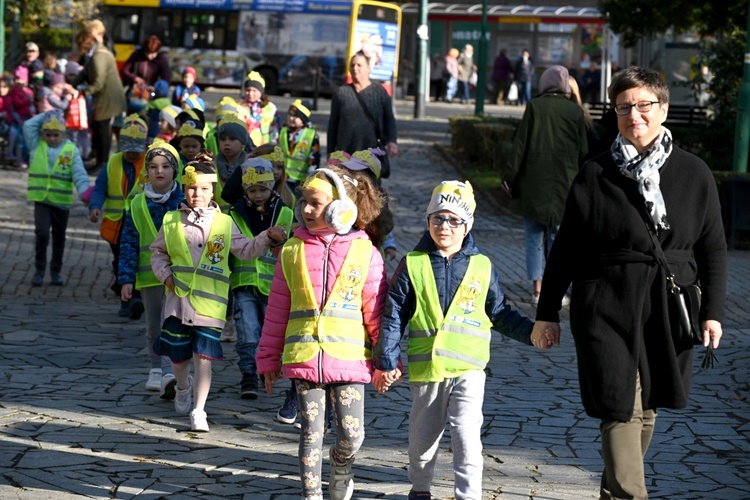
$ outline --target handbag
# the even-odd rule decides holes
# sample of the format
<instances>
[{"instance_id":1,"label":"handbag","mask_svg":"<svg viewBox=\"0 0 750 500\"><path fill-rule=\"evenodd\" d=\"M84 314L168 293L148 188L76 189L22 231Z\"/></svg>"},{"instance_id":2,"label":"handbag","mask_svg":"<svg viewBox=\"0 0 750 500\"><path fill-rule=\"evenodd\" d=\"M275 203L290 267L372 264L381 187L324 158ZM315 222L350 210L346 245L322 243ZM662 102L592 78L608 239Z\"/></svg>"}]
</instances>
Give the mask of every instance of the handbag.
<instances>
[{"instance_id":1,"label":"handbag","mask_svg":"<svg viewBox=\"0 0 750 500\"><path fill-rule=\"evenodd\" d=\"M389 178L391 171L389 157L384 145L380 128L378 123L374 118L359 94L352 84L350 85L354 93L366 116L371 123L376 132L377 142L377 147L381 149L385 154L380 159L381 167L380 178Z\"/></svg>"},{"instance_id":2,"label":"handbag","mask_svg":"<svg viewBox=\"0 0 750 500\"><path fill-rule=\"evenodd\" d=\"M518 87L516 82L515 81L510 84L510 86L507 95L507 100L510 101L514 101L518 100Z\"/></svg>"},{"instance_id":3,"label":"handbag","mask_svg":"<svg viewBox=\"0 0 750 500\"><path fill-rule=\"evenodd\" d=\"M699 319L701 300L701 290L699 284L693 284L686 286L682 286L677 283L668 263L664 252L655 232L645 218L649 233L656 249L660 265L664 268L666 275L667 301L669 324L673 341L676 346L690 347L703 344L703 334ZM710 342L702 364L702 368L712 368L716 359Z\"/></svg>"}]
</instances>

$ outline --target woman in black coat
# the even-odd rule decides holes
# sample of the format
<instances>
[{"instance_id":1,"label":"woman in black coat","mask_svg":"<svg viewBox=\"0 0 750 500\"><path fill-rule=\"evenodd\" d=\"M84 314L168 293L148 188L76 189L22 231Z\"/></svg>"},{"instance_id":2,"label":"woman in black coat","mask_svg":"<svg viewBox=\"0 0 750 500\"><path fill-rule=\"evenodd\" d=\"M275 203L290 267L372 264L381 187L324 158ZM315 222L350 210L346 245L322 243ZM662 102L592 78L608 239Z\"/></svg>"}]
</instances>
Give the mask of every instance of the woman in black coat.
<instances>
[{"instance_id":1,"label":"woman in black coat","mask_svg":"<svg viewBox=\"0 0 750 500\"><path fill-rule=\"evenodd\" d=\"M703 161L673 144L670 131L662 126L668 114L669 90L656 72L633 66L615 75L609 90L620 132L610 149L585 164L571 186L563 219L546 266L532 341L546 349L559 343L559 303L572 281L571 329L576 346L582 402L588 415L601 419L603 473L599 498L647 499L643 460L653 433L657 408L684 408L688 402L694 347L673 340L667 309L666 273L656 260L658 255L649 231L655 230L670 267L681 286L699 282L703 292L700 316L704 346L718 347L722 332L726 291L726 246L717 192L712 173Z\"/></svg>"}]
</instances>

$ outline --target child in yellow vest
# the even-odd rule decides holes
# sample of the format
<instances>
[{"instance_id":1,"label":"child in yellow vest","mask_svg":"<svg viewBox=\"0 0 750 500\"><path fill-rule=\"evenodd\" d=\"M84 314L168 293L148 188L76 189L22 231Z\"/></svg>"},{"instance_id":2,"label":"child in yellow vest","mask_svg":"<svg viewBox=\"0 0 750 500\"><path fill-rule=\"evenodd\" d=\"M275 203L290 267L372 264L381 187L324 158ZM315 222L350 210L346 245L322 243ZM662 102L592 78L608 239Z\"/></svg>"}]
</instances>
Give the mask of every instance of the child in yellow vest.
<instances>
[{"instance_id":1,"label":"child in yellow vest","mask_svg":"<svg viewBox=\"0 0 750 500\"><path fill-rule=\"evenodd\" d=\"M365 384L370 383L372 370L371 348L376 343L387 287L382 257L363 228L377 218L382 204L377 189L365 175L331 165L331 169L320 169L304 183L300 202L296 208L297 219L304 224L283 247L275 272L256 359L259 373L263 374L268 395L272 394L274 384L283 376L295 382L301 417L299 460L303 498L322 498L321 474L326 406L332 405L337 438L330 450L331 470L329 493L334 500L350 499L353 492L352 462L364 439L364 412Z\"/></svg>"},{"instance_id":2,"label":"child in yellow vest","mask_svg":"<svg viewBox=\"0 0 750 500\"><path fill-rule=\"evenodd\" d=\"M285 158L284 164L289 186L292 191L307 178L308 174L320 167L320 146L318 134L312 126L310 104L297 98L289 107L286 124L281 130L279 137L279 143Z\"/></svg>"},{"instance_id":3,"label":"child in yellow vest","mask_svg":"<svg viewBox=\"0 0 750 500\"><path fill-rule=\"evenodd\" d=\"M234 322L237 334L236 350L239 358L238 365L242 376L240 394L242 399L257 399L258 379L255 357L260 335L277 258L269 251L263 255L251 261L244 261L231 257ZM289 233L294 217L292 209L284 205L279 196L272 188L273 182L273 168L268 160L253 158L242 163L242 185L245 192L244 197L232 206L230 214L237 225L245 236L252 237L275 224L282 226Z\"/></svg>"},{"instance_id":4,"label":"child in yellow vest","mask_svg":"<svg viewBox=\"0 0 750 500\"><path fill-rule=\"evenodd\" d=\"M204 139L202 130L198 126L203 127L202 123L199 124L189 120L181 125L178 131L177 135L173 141L176 143L176 148L179 152L181 165L185 165L194 160L203 148L204 144Z\"/></svg>"},{"instance_id":5,"label":"child in yellow vest","mask_svg":"<svg viewBox=\"0 0 750 500\"><path fill-rule=\"evenodd\" d=\"M276 122L276 116L277 108L269 99L265 91L265 81L258 72L253 71L248 74L243 83L244 99L241 103L244 109L244 113L247 117L246 123L249 136L254 147L277 141L279 133L279 128Z\"/></svg>"},{"instance_id":6,"label":"child in yellow vest","mask_svg":"<svg viewBox=\"0 0 750 500\"><path fill-rule=\"evenodd\" d=\"M65 236L70 209L73 203L73 185L80 196L89 189L89 180L77 147L69 140L65 138L66 128L63 113L59 110L51 110L26 121L23 126L24 140L30 152L27 199L34 202L35 244L35 271L31 282L32 286L42 286L47 264L47 248L52 234L52 254L50 262L51 285L62 286L64 282L61 273L65 242Z\"/></svg>"},{"instance_id":7,"label":"child in yellow vest","mask_svg":"<svg viewBox=\"0 0 750 500\"><path fill-rule=\"evenodd\" d=\"M446 181L434 188L426 213L428 228L415 248L401 262L391 283L386 310L373 357L376 368L372 383L381 394L400 377L400 341L407 324L410 332L407 351L410 387L413 400L409 421L409 479L413 487L408 499L429 499L436 457L447 419L450 425L454 459L455 498L482 499L482 476L483 462L481 436L486 364L490 356L491 329L530 346L533 322L512 309L506 302L496 271L487 257L481 254L469 232L473 227L476 204L471 186L468 182Z\"/></svg>"},{"instance_id":8,"label":"child in yellow vest","mask_svg":"<svg viewBox=\"0 0 750 500\"><path fill-rule=\"evenodd\" d=\"M236 114L228 113L223 116L220 124L217 129L218 145L219 152L214 157L214 161L219 177L219 181L215 195L215 200L224 212L228 212L232 205L229 201L225 201L221 196L222 190L232 174L242 165L248 152L247 147L249 139L245 124Z\"/></svg>"},{"instance_id":9,"label":"child in yellow vest","mask_svg":"<svg viewBox=\"0 0 750 500\"><path fill-rule=\"evenodd\" d=\"M147 143L148 125L136 114L127 117L120 133L120 152L111 156L106 167L99 172L89 203L89 218L92 223L97 223L101 220L100 235L109 243L113 256L112 267L114 275L114 281L111 288L118 298L121 294L121 287L117 282L120 248L119 244L124 215L127 208L127 200L142 190L142 186L147 180L143 167ZM143 305L137 293L130 302L121 301L119 316L138 320L143 312Z\"/></svg>"},{"instance_id":10,"label":"child in yellow vest","mask_svg":"<svg viewBox=\"0 0 750 500\"><path fill-rule=\"evenodd\" d=\"M156 353L170 358L177 383L174 409L181 414L189 413L192 431L208 432L209 428L205 407L211 383L211 361L224 358L219 336L226 318L230 284L229 254L247 261L262 256L272 245L279 246L286 238L283 227L274 226L251 239L243 235L229 216L221 213L212 198L217 176L209 155L199 154L197 158L186 166L182 177L185 199L177 211L169 212L164 217L163 224L150 248L152 269L157 279L167 286L164 310L165 319L160 336L153 347ZM189 374L191 358L195 368L195 379Z\"/></svg>"},{"instance_id":11,"label":"child in yellow vest","mask_svg":"<svg viewBox=\"0 0 750 500\"><path fill-rule=\"evenodd\" d=\"M118 269L118 283L121 287L121 300L127 302L132 299L135 291L139 291L144 308L146 327L146 341L151 367L145 389L151 391L159 391L162 399L174 399L176 381L168 358L157 355L153 350L153 345L160 333L163 321L164 287L151 270L149 246L154 240L166 213L175 210L184 199L184 194L177 180L179 155L171 145L162 141L150 146L146 154L145 167L148 177L148 183L143 187L143 192L135 196L130 204L130 210L126 213L120 241L120 257Z\"/></svg>"}]
</instances>

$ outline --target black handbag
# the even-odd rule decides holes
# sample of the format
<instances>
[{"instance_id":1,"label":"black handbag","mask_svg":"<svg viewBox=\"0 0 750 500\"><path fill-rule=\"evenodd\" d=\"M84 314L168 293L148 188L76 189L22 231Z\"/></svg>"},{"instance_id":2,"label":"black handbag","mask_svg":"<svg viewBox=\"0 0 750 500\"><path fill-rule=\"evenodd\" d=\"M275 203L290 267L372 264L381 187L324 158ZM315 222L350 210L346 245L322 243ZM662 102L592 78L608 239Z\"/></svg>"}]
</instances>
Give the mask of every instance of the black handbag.
<instances>
[{"instance_id":1,"label":"black handbag","mask_svg":"<svg viewBox=\"0 0 750 500\"><path fill-rule=\"evenodd\" d=\"M669 324L673 340L676 346L690 347L703 344L703 334L699 319L699 315L701 303L701 290L699 284L693 284L686 286L681 286L675 281L675 277L670 268L660 243L653 228L646 222L648 230L657 251L660 265L664 268L666 275L666 282L668 309ZM702 364L702 368L712 368L716 359L710 342Z\"/></svg>"},{"instance_id":2,"label":"black handbag","mask_svg":"<svg viewBox=\"0 0 750 500\"><path fill-rule=\"evenodd\" d=\"M385 154L379 158L381 166L380 178L386 178L390 177L391 172L389 156L382 139L381 130L378 123L374 118L370 111L353 85L351 85L352 90L357 98L358 101L362 108L364 113L372 125L375 130L377 139L377 147L381 149Z\"/></svg>"}]
</instances>

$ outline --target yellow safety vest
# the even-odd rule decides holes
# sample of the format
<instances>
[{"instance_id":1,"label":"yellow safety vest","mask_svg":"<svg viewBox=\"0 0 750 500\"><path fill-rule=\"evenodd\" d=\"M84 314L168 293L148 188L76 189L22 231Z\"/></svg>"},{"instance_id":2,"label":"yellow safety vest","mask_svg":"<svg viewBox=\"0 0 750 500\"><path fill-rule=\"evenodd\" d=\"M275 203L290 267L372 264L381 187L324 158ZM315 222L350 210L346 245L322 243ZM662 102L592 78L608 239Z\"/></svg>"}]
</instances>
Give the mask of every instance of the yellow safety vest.
<instances>
[{"instance_id":1,"label":"yellow safety vest","mask_svg":"<svg viewBox=\"0 0 750 500\"><path fill-rule=\"evenodd\" d=\"M218 180L215 184L215 189L213 199L219 207L222 212L226 213L230 212L231 204L227 201L222 198L223 186L221 180Z\"/></svg>"},{"instance_id":2,"label":"yellow safety vest","mask_svg":"<svg viewBox=\"0 0 750 500\"><path fill-rule=\"evenodd\" d=\"M265 254L249 261L241 260L234 256L230 256L230 263L232 272L231 277L232 289L242 286L255 286L263 295L268 296L273 278L277 259L269 249ZM294 215L290 208L283 205L274 224L284 227L288 235ZM230 214L241 232L250 239L254 238L251 231L243 217L233 209Z\"/></svg>"},{"instance_id":3,"label":"yellow safety vest","mask_svg":"<svg viewBox=\"0 0 750 500\"><path fill-rule=\"evenodd\" d=\"M200 315L225 320L230 286L230 277L229 258L233 224L230 216L218 212L214 213L209 235L199 262L194 264L185 238L180 211L172 211L164 215L163 227L166 245L172 264L171 268L175 285L175 293L180 297L188 296L191 304Z\"/></svg>"},{"instance_id":4,"label":"yellow safety vest","mask_svg":"<svg viewBox=\"0 0 750 500\"><path fill-rule=\"evenodd\" d=\"M73 205L73 185L72 176L73 160L76 146L71 141L66 141L50 172L48 164L48 145L44 140L40 140L36 148L33 160L29 168L28 179L27 200L37 202L48 202L59 205Z\"/></svg>"},{"instance_id":5,"label":"yellow safety vest","mask_svg":"<svg viewBox=\"0 0 750 500\"><path fill-rule=\"evenodd\" d=\"M206 126L209 129L205 137L205 147L208 151L212 153L215 158L219 151L218 145L218 141L216 128L210 127L207 123Z\"/></svg>"},{"instance_id":6,"label":"yellow safety vest","mask_svg":"<svg viewBox=\"0 0 750 500\"><path fill-rule=\"evenodd\" d=\"M484 369L490 357L491 322L485 311L485 306L491 273L490 259L482 255L471 256L465 275L444 317L442 311L429 256L426 252L409 252L406 258L408 273L416 295L415 312L409 323L408 358L409 380L415 382L425 382L438 381L459 376L467 371Z\"/></svg>"},{"instance_id":7,"label":"yellow safety vest","mask_svg":"<svg viewBox=\"0 0 750 500\"><path fill-rule=\"evenodd\" d=\"M362 291L368 275L372 250L372 244L369 239L359 239L353 240L331 293L320 312L308 272L304 251L304 242L298 238L291 238L282 249L281 257L282 267L291 295L291 307L286 331L282 364L308 362L317 356L321 349L331 357L347 361L368 360L372 358L370 340L364 325L362 310Z\"/></svg>"},{"instance_id":8,"label":"yellow safety vest","mask_svg":"<svg viewBox=\"0 0 750 500\"><path fill-rule=\"evenodd\" d=\"M131 204L131 215L136 229L139 235L139 244L138 265L136 269L136 279L135 288L140 291L142 288L163 285L154 274L151 265L151 252L150 247L157 235L157 230L148 209L146 196L141 193L134 198Z\"/></svg>"},{"instance_id":9,"label":"yellow safety vest","mask_svg":"<svg viewBox=\"0 0 750 500\"><path fill-rule=\"evenodd\" d=\"M276 108L271 102L261 109L260 128L249 131L249 136L252 143L256 147L270 142L270 129L275 119L275 114Z\"/></svg>"},{"instance_id":10,"label":"yellow safety vest","mask_svg":"<svg viewBox=\"0 0 750 500\"><path fill-rule=\"evenodd\" d=\"M309 166L309 157L315 136L315 130L311 128L305 128L292 154L290 151L288 137L288 130L285 126L280 133L279 143L285 157L285 168L287 173L291 179L298 182L302 182L306 179Z\"/></svg>"},{"instance_id":11,"label":"yellow safety vest","mask_svg":"<svg viewBox=\"0 0 750 500\"><path fill-rule=\"evenodd\" d=\"M143 169L145 157L142 157L139 161L135 163L134 186L127 186L127 177L124 173L123 168L123 153L117 153L110 158L107 166L108 186L105 200L102 212L104 218L114 222L121 220L125 211L128 207L126 203L126 191L128 187L137 193L142 191L141 185L143 180L141 176Z\"/></svg>"}]
</instances>

